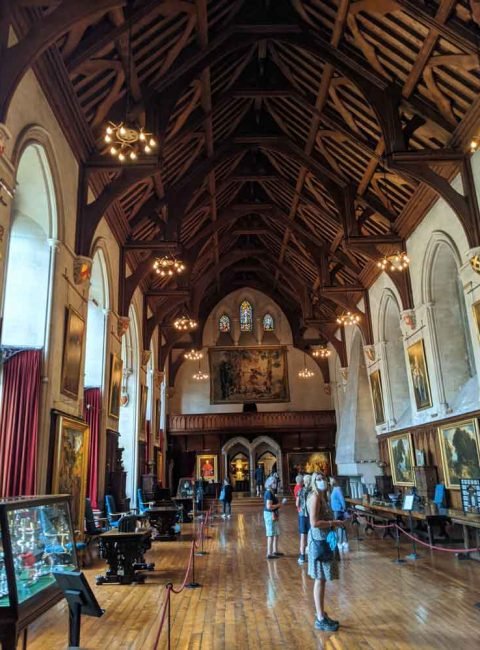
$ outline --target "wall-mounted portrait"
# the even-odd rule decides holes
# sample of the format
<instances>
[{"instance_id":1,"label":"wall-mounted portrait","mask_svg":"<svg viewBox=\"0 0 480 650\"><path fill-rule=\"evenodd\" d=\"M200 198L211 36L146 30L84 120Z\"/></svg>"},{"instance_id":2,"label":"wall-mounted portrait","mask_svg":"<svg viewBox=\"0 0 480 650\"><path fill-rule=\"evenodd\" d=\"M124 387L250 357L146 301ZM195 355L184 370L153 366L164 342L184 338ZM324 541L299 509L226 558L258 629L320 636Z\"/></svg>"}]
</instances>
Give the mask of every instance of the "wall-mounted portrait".
<instances>
[{"instance_id":1,"label":"wall-mounted portrait","mask_svg":"<svg viewBox=\"0 0 480 650\"><path fill-rule=\"evenodd\" d=\"M211 387L211 400L212 404L255 402L282 402L289 401L289 393L286 349L281 347L272 347L250 348L213 348L209 350Z\"/></svg>"},{"instance_id":2,"label":"wall-mounted portrait","mask_svg":"<svg viewBox=\"0 0 480 650\"><path fill-rule=\"evenodd\" d=\"M88 460L89 428L85 422L60 414L55 414L55 439L52 472L52 494L71 494L71 503L72 521L76 530L84 531L84 513L86 490Z\"/></svg>"},{"instance_id":3,"label":"wall-mounted portrait","mask_svg":"<svg viewBox=\"0 0 480 650\"><path fill-rule=\"evenodd\" d=\"M418 411L431 407L432 405L429 377L426 361L424 343L422 338L407 349L409 364L412 382L416 405Z\"/></svg>"},{"instance_id":4,"label":"wall-mounted portrait","mask_svg":"<svg viewBox=\"0 0 480 650\"><path fill-rule=\"evenodd\" d=\"M117 354L113 353L111 355L110 384L109 389L109 416L118 419L120 412L120 403L122 379L123 363L121 358Z\"/></svg>"},{"instance_id":5,"label":"wall-mounted portrait","mask_svg":"<svg viewBox=\"0 0 480 650\"><path fill-rule=\"evenodd\" d=\"M377 426L385 423L385 418L383 398L381 376L380 370L378 369L373 372L369 375L375 419L375 423Z\"/></svg>"},{"instance_id":6,"label":"wall-mounted portrait","mask_svg":"<svg viewBox=\"0 0 480 650\"><path fill-rule=\"evenodd\" d=\"M85 322L81 315L72 307L68 306L66 309L64 345L63 352L61 387L61 392L77 400L80 384L80 377L82 361L83 346L85 330Z\"/></svg>"},{"instance_id":7,"label":"wall-mounted portrait","mask_svg":"<svg viewBox=\"0 0 480 650\"><path fill-rule=\"evenodd\" d=\"M154 438L154 444L158 446L160 445L161 437L161 398L157 398L155 401L155 418L156 422Z\"/></svg>"},{"instance_id":8,"label":"wall-mounted portrait","mask_svg":"<svg viewBox=\"0 0 480 650\"><path fill-rule=\"evenodd\" d=\"M218 482L217 461L217 455L209 454L196 455L196 476L198 479L202 478L207 481L212 482Z\"/></svg>"},{"instance_id":9,"label":"wall-mounted portrait","mask_svg":"<svg viewBox=\"0 0 480 650\"><path fill-rule=\"evenodd\" d=\"M480 301L478 301L472 305L472 307L474 318L476 324L477 336L479 336L480 338Z\"/></svg>"},{"instance_id":10,"label":"wall-mounted portrait","mask_svg":"<svg viewBox=\"0 0 480 650\"><path fill-rule=\"evenodd\" d=\"M405 433L387 439L388 443L390 462L392 473L392 479L394 484L400 486L412 486L415 484L414 469L414 459L412 438L410 433Z\"/></svg>"},{"instance_id":11,"label":"wall-mounted portrait","mask_svg":"<svg viewBox=\"0 0 480 650\"><path fill-rule=\"evenodd\" d=\"M321 472L328 476L332 474L332 470L331 455L329 451L314 451L310 452L289 453L288 458L289 484L295 484L295 477L299 474L310 474L314 472Z\"/></svg>"},{"instance_id":12,"label":"wall-mounted portrait","mask_svg":"<svg viewBox=\"0 0 480 650\"><path fill-rule=\"evenodd\" d=\"M140 403L140 440L145 441L147 434L147 427L146 422L147 412L148 386L141 384Z\"/></svg>"},{"instance_id":13,"label":"wall-mounted portrait","mask_svg":"<svg viewBox=\"0 0 480 650\"><path fill-rule=\"evenodd\" d=\"M477 419L472 419L439 427L438 432L445 482L446 487L450 489L460 489L460 479L473 479L480 478L480 443Z\"/></svg>"}]
</instances>

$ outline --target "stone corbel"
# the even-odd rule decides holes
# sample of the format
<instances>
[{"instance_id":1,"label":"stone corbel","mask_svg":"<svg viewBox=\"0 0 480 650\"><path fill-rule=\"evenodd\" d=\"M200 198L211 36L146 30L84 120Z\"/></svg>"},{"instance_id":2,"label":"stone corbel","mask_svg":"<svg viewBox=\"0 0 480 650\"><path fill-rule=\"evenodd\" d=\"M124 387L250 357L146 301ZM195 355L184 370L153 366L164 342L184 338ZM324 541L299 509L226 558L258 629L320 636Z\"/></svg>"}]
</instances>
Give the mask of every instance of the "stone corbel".
<instances>
[{"instance_id":1,"label":"stone corbel","mask_svg":"<svg viewBox=\"0 0 480 650\"><path fill-rule=\"evenodd\" d=\"M411 334L416 329L417 325L417 317L415 309L409 309L401 312L401 329L404 336Z\"/></svg>"},{"instance_id":2,"label":"stone corbel","mask_svg":"<svg viewBox=\"0 0 480 650\"><path fill-rule=\"evenodd\" d=\"M127 331L129 326L130 321L130 317L121 316L117 316L117 334L120 339Z\"/></svg>"},{"instance_id":3,"label":"stone corbel","mask_svg":"<svg viewBox=\"0 0 480 650\"><path fill-rule=\"evenodd\" d=\"M348 383L349 371L348 367L342 367L340 368L341 378L341 386L344 392L346 391L347 383Z\"/></svg>"},{"instance_id":4,"label":"stone corbel","mask_svg":"<svg viewBox=\"0 0 480 650\"><path fill-rule=\"evenodd\" d=\"M92 269L92 259L88 257L84 256L76 256L73 261L73 277L75 285L82 285L90 281L91 277Z\"/></svg>"},{"instance_id":5,"label":"stone corbel","mask_svg":"<svg viewBox=\"0 0 480 650\"><path fill-rule=\"evenodd\" d=\"M323 388L325 395L330 396L331 396L332 391L332 387L330 383L324 383Z\"/></svg>"},{"instance_id":6,"label":"stone corbel","mask_svg":"<svg viewBox=\"0 0 480 650\"><path fill-rule=\"evenodd\" d=\"M368 364L372 364L373 363L377 360L377 353L375 344L371 344L373 345L367 345L363 346L364 353Z\"/></svg>"},{"instance_id":7,"label":"stone corbel","mask_svg":"<svg viewBox=\"0 0 480 650\"><path fill-rule=\"evenodd\" d=\"M149 362L151 357L151 351L149 350L143 350L142 352L141 365L146 367Z\"/></svg>"},{"instance_id":8,"label":"stone corbel","mask_svg":"<svg viewBox=\"0 0 480 650\"><path fill-rule=\"evenodd\" d=\"M165 373L164 371L160 371L156 370L158 371L154 371L154 385L156 389L160 389L165 377Z\"/></svg>"},{"instance_id":9,"label":"stone corbel","mask_svg":"<svg viewBox=\"0 0 480 650\"><path fill-rule=\"evenodd\" d=\"M469 260L470 266L475 273L480 274L480 247L477 247L470 249L466 252L466 256Z\"/></svg>"}]
</instances>

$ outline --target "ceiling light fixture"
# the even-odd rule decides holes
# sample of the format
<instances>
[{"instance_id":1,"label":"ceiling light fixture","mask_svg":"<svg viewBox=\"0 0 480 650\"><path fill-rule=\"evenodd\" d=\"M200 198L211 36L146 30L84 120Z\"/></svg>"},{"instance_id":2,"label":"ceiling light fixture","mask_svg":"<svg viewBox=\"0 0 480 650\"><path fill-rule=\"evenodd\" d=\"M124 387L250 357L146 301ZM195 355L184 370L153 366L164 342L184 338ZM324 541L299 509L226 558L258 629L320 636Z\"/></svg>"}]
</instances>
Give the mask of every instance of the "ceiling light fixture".
<instances>
[{"instance_id":1,"label":"ceiling light fixture","mask_svg":"<svg viewBox=\"0 0 480 650\"><path fill-rule=\"evenodd\" d=\"M190 351L184 354L184 358L191 361L195 361L199 360L203 358L203 353L193 348Z\"/></svg>"},{"instance_id":2,"label":"ceiling light fixture","mask_svg":"<svg viewBox=\"0 0 480 650\"><path fill-rule=\"evenodd\" d=\"M153 268L156 273L162 277L166 277L167 276L171 277L184 271L186 267L184 263L180 260L177 260L173 255L168 255L156 259L153 265Z\"/></svg>"},{"instance_id":3,"label":"ceiling light fixture","mask_svg":"<svg viewBox=\"0 0 480 650\"><path fill-rule=\"evenodd\" d=\"M184 315L175 320L173 324L176 329L182 331L186 331L194 329L198 326L197 322L193 319L190 319L188 316Z\"/></svg>"},{"instance_id":4,"label":"ceiling light fixture","mask_svg":"<svg viewBox=\"0 0 480 650\"><path fill-rule=\"evenodd\" d=\"M314 372L307 368L306 361L306 355L304 352L304 365L303 369L298 372L298 377L302 379L308 379L312 378L315 374Z\"/></svg>"},{"instance_id":5,"label":"ceiling light fixture","mask_svg":"<svg viewBox=\"0 0 480 650\"><path fill-rule=\"evenodd\" d=\"M480 135L475 135L472 139L470 143L470 153L474 153L479 149L480 145Z\"/></svg>"},{"instance_id":6,"label":"ceiling light fixture","mask_svg":"<svg viewBox=\"0 0 480 650\"><path fill-rule=\"evenodd\" d=\"M325 346L319 346L321 347L314 348L312 352L312 356L316 358L328 358L331 354L331 350L330 350Z\"/></svg>"},{"instance_id":7,"label":"ceiling light fixture","mask_svg":"<svg viewBox=\"0 0 480 650\"><path fill-rule=\"evenodd\" d=\"M391 271L402 271L408 268L410 260L406 252L400 251L394 254L384 256L381 260L377 262L377 267L384 271L388 270Z\"/></svg>"},{"instance_id":8,"label":"ceiling light fixture","mask_svg":"<svg viewBox=\"0 0 480 650\"><path fill-rule=\"evenodd\" d=\"M340 325L346 326L353 325L357 325L360 321L360 316L349 311L345 312L336 319L336 322Z\"/></svg>"},{"instance_id":9,"label":"ceiling light fixture","mask_svg":"<svg viewBox=\"0 0 480 650\"><path fill-rule=\"evenodd\" d=\"M192 378L196 381L203 381L207 379L208 379L209 375L201 370L200 366L200 362L199 360L198 367L198 371L192 375Z\"/></svg>"}]
</instances>

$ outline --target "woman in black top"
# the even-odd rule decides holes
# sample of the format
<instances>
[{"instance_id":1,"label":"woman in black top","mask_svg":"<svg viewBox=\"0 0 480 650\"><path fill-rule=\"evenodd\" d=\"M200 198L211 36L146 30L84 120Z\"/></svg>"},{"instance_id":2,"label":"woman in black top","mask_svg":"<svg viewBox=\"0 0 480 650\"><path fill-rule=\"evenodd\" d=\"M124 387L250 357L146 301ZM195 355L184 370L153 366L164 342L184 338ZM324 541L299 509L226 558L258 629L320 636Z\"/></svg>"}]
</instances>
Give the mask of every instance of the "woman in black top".
<instances>
[{"instance_id":1,"label":"woman in black top","mask_svg":"<svg viewBox=\"0 0 480 650\"><path fill-rule=\"evenodd\" d=\"M223 511L222 518L227 518L225 517L231 518L231 505L233 493L232 487L228 478L224 478L224 484L222 490L224 495L223 500Z\"/></svg>"}]
</instances>

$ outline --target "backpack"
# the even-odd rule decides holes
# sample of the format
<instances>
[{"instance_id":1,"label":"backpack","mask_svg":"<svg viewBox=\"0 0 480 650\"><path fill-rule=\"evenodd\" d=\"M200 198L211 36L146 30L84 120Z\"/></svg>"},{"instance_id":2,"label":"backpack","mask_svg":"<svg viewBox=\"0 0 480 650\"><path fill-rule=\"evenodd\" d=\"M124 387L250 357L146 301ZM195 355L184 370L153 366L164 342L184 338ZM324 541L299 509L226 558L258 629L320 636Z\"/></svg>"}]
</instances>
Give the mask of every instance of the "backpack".
<instances>
[{"instance_id":1,"label":"backpack","mask_svg":"<svg viewBox=\"0 0 480 650\"><path fill-rule=\"evenodd\" d=\"M308 517L309 515L307 507L307 490L303 486L298 495L299 503L299 514Z\"/></svg>"}]
</instances>

